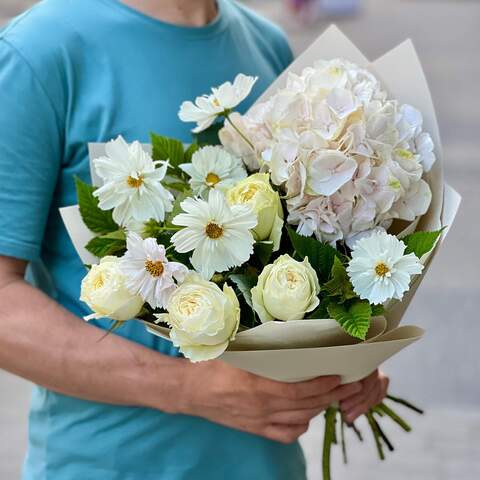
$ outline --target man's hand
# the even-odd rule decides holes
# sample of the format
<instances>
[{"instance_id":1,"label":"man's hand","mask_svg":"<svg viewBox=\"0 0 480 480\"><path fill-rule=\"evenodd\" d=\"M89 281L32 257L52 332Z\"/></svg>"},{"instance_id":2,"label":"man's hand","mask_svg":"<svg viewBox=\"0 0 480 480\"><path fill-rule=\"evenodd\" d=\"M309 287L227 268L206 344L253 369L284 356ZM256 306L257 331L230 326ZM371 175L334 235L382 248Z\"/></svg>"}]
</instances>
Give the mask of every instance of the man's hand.
<instances>
[{"instance_id":1,"label":"man's hand","mask_svg":"<svg viewBox=\"0 0 480 480\"><path fill-rule=\"evenodd\" d=\"M192 365L185 377L186 384L179 398L179 413L199 416L220 424L269 438L284 443L291 443L307 430L310 420L328 407L332 402L341 401L358 393L362 388L360 382L346 385L340 386L340 378L335 376L321 377L308 381L296 383L285 383L266 379L235 368L221 361L211 361Z\"/></svg>"},{"instance_id":2,"label":"man's hand","mask_svg":"<svg viewBox=\"0 0 480 480\"><path fill-rule=\"evenodd\" d=\"M382 402L387 393L389 382L389 378L377 369L375 372L361 381L361 390L357 393L348 398L347 398L340 402L340 407L343 413L343 416L346 422L350 424L354 422L359 416L367 412L372 407Z\"/></svg>"}]
</instances>

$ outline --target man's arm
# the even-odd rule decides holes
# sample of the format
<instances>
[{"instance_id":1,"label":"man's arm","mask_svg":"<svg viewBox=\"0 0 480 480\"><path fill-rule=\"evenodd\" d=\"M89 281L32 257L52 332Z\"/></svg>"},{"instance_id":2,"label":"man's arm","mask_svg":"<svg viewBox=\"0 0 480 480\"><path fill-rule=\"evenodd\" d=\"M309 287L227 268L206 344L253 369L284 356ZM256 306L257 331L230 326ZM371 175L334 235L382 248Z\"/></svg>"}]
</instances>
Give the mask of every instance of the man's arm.
<instances>
[{"instance_id":1,"label":"man's arm","mask_svg":"<svg viewBox=\"0 0 480 480\"><path fill-rule=\"evenodd\" d=\"M180 394L185 372L184 361L156 353L146 348L115 335L105 335L104 331L79 319L40 291L24 281L25 262L6 257L0 257L0 367L57 392L90 400L115 404L152 406L171 412L175 403L174 396ZM153 377L162 378L162 386L153 381ZM169 375L161 375L168 370Z\"/></svg>"},{"instance_id":2,"label":"man's arm","mask_svg":"<svg viewBox=\"0 0 480 480\"><path fill-rule=\"evenodd\" d=\"M26 283L23 278L26 265L24 261L0 256L0 367L59 393L99 402L155 408L170 413L181 413L199 416L221 424L283 442L292 442L308 428L309 421L334 401L341 401L361 391L360 383L339 386L339 377L321 377L310 381L291 384L273 381L236 369L220 361L212 361L193 364L183 359L166 356L113 334L105 336L105 332L77 318L40 291Z\"/></svg>"}]
</instances>

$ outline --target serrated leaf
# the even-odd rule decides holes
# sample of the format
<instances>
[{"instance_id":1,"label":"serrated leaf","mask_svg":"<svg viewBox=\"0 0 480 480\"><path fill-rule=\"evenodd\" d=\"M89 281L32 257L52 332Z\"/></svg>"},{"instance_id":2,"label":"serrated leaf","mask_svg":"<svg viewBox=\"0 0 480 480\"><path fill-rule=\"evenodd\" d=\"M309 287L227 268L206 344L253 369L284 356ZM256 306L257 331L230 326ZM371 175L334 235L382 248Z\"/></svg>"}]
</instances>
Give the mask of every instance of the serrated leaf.
<instances>
[{"instance_id":1,"label":"serrated leaf","mask_svg":"<svg viewBox=\"0 0 480 480\"><path fill-rule=\"evenodd\" d=\"M113 220L111 211L107 211L100 209L98 205L99 201L93 194L95 188L84 182L79 178L75 176L75 183L80 213L84 223L92 232L101 235L116 231L120 228Z\"/></svg>"},{"instance_id":2,"label":"serrated leaf","mask_svg":"<svg viewBox=\"0 0 480 480\"><path fill-rule=\"evenodd\" d=\"M169 160L170 165L175 169L184 161L184 150L182 142L176 139L152 133L150 134L152 146L152 156L153 160Z\"/></svg>"},{"instance_id":3,"label":"serrated leaf","mask_svg":"<svg viewBox=\"0 0 480 480\"><path fill-rule=\"evenodd\" d=\"M200 146L211 145L219 145L221 144L218 133L223 126L223 122L218 122L211 125L210 127L203 131L195 134L193 134L194 141Z\"/></svg>"},{"instance_id":4,"label":"serrated leaf","mask_svg":"<svg viewBox=\"0 0 480 480\"><path fill-rule=\"evenodd\" d=\"M436 231L426 232L416 232L412 234L408 235L402 239L406 246L405 254L414 253L419 259L425 254L432 250L436 243L444 228Z\"/></svg>"},{"instance_id":5,"label":"serrated leaf","mask_svg":"<svg viewBox=\"0 0 480 480\"><path fill-rule=\"evenodd\" d=\"M117 231L106 234L101 237L104 238L118 240L126 240L127 235L124 229L118 229Z\"/></svg>"},{"instance_id":6,"label":"serrated leaf","mask_svg":"<svg viewBox=\"0 0 480 480\"><path fill-rule=\"evenodd\" d=\"M339 258L335 255L333 266L331 272L331 279L321 286L322 290L329 296L339 296L339 303L355 298L357 298L357 296L353 290L353 287L349 278L345 267Z\"/></svg>"},{"instance_id":7,"label":"serrated leaf","mask_svg":"<svg viewBox=\"0 0 480 480\"><path fill-rule=\"evenodd\" d=\"M311 237L302 236L297 233L291 228L287 227L288 234L290 238L293 248L302 259L307 257L311 265L315 270L321 283L327 282L332 269L335 257L338 253L335 248L326 243L323 243Z\"/></svg>"},{"instance_id":8,"label":"serrated leaf","mask_svg":"<svg viewBox=\"0 0 480 480\"><path fill-rule=\"evenodd\" d=\"M191 162L193 154L201 147L195 142L192 142L187 149L184 154L184 162L189 163Z\"/></svg>"},{"instance_id":9,"label":"serrated leaf","mask_svg":"<svg viewBox=\"0 0 480 480\"><path fill-rule=\"evenodd\" d=\"M342 328L350 335L361 340L365 340L367 334L370 326L370 321L372 314L371 306L367 300L356 300L348 309L347 306L334 303L329 304L327 308L330 316L337 321Z\"/></svg>"},{"instance_id":10,"label":"serrated leaf","mask_svg":"<svg viewBox=\"0 0 480 480\"><path fill-rule=\"evenodd\" d=\"M272 255L273 251L273 241L259 241L254 244L254 253L260 261L264 266L268 264Z\"/></svg>"},{"instance_id":11,"label":"serrated leaf","mask_svg":"<svg viewBox=\"0 0 480 480\"><path fill-rule=\"evenodd\" d=\"M248 306L253 309L253 305L252 298L251 289L257 285L258 279L257 275L251 274L233 274L228 277L237 287L239 291L240 291Z\"/></svg>"},{"instance_id":12,"label":"serrated leaf","mask_svg":"<svg viewBox=\"0 0 480 480\"><path fill-rule=\"evenodd\" d=\"M99 237L95 237L91 240L88 243L85 247L89 252L98 257L102 258L108 255L121 256L125 252L126 248L126 243L125 239L111 238L107 236L103 236Z\"/></svg>"}]
</instances>

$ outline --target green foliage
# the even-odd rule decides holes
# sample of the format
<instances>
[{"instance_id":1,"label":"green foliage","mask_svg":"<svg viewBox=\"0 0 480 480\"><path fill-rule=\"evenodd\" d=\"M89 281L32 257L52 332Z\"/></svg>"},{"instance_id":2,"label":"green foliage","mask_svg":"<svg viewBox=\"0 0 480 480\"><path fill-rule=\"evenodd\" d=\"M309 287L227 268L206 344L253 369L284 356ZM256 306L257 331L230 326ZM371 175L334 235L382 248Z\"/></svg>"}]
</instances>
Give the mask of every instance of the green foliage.
<instances>
[{"instance_id":1,"label":"green foliage","mask_svg":"<svg viewBox=\"0 0 480 480\"><path fill-rule=\"evenodd\" d=\"M273 241L259 241L254 244L254 253L263 265L264 266L268 264L272 255L273 251Z\"/></svg>"},{"instance_id":2,"label":"green foliage","mask_svg":"<svg viewBox=\"0 0 480 480\"><path fill-rule=\"evenodd\" d=\"M330 303L327 308L331 318L335 319L348 334L361 340L365 340L367 334L370 326L370 321L372 314L372 308L368 301L364 300L355 300L349 307L345 304Z\"/></svg>"},{"instance_id":3,"label":"green foliage","mask_svg":"<svg viewBox=\"0 0 480 480\"><path fill-rule=\"evenodd\" d=\"M210 127L203 131L195 134L193 134L194 142L200 146L211 145L220 145L220 141L218 133L223 126L223 122L216 122L210 126Z\"/></svg>"},{"instance_id":4,"label":"green foliage","mask_svg":"<svg viewBox=\"0 0 480 480\"><path fill-rule=\"evenodd\" d=\"M330 318L330 316L328 312L328 304L330 303L330 299L326 298L322 300L321 300L320 304L314 311L307 314L305 318L308 319L325 319Z\"/></svg>"},{"instance_id":5,"label":"green foliage","mask_svg":"<svg viewBox=\"0 0 480 480\"><path fill-rule=\"evenodd\" d=\"M184 211L181 209L181 203L187 198L192 196L192 190L185 190L176 196L175 200L173 204L172 211L168 214L165 222L165 226L170 227L175 227L172 222L173 218Z\"/></svg>"},{"instance_id":6,"label":"green foliage","mask_svg":"<svg viewBox=\"0 0 480 480\"><path fill-rule=\"evenodd\" d=\"M426 232L416 232L412 234L408 235L402 239L406 246L405 254L414 253L419 259L425 254L432 250L435 245L437 240L441 234L444 228L436 231Z\"/></svg>"},{"instance_id":7,"label":"green foliage","mask_svg":"<svg viewBox=\"0 0 480 480\"><path fill-rule=\"evenodd\" d=\"M152 156L153 160L169 160L171 166L175 169L184 161L184 151L183 144L179 140L160 135L153 133L150 134L152 146Z\"/></svg>"},{"instance_id":8,"label":"green foliage","mask_svg":"<svg viewBox=\"0 0 480 480\"><path fill-rule=\"evenodd\" d=\"M228 277L236 286L241 293L247 304L249 306L253 309L253 305L251 291L252 288L255 287L258 281L258 277L252 273L245 273L243 274L233 274Z\"/></svg>"},{"instance_id":9,"label":"green foliage","mask_svg":"<svg viewBox=\"0 0 480 480\"><path fill-rule=\"evenodd\" d=\"M85 247L89 252L98 257L102 258L108 255L121 256L126 250L126 242L125 233L122 229L102 236L91 239Z\"/></svg>"},{"instance_id":10,"label":"green foliage","mask_svg":"<svg viewBox=\"0 0 480 480\"><path fill-rule=\"evenodd\" d=\"M331 279L321 287L325 294L332 297L338 297L338 303L343 303L346 301L357 297L354 291L345 267L339 258L335 255L333 266L331 272Z\"/></svg>"},{"instance_id":11,"label":"green foliage","mask_svg":"<svg viewBox=\"0 0 480 480\"><path fill-rule=\"evenodd\" d=\"M252 329L257 323L256 316L253 306L251 290L258 283L258 276L253 273L245 273L243 274L234 274L227 277L235 284L237 291L238 289L237 295L239 298L241 310L241 324Z\"/></svg>"},{"instance_id":12,"label":"green foliage","mask_svg":"<svg viewBox=\"0 0 480 480\"><path fill-rule=\"evenodd\" d=\"M293 247L295 251L302 259L307 257L311 265L315 270L321 283L328 281L334 262L334 257L340 255L335 248L326 243L323 243L311 237L302 236L295 232L291 227L287 227L288 234L290 238Z\"/></svg>"},{"instance_id":13,"label":"green foliage","mask_svg":"<svg viewBox=\"0 0 480 480\"><path fill-rule=\"evenodd\" d=\"M385 311L384 306L382 305L371 305L372 311L372 316L380 316L384 315Z\"/></svg>"},{"instance_id":14,"label":"green foliage","mask_svg":"<svg viewBox=\"0 0 480 480\"><path fill-rule=\"evenodd\" d=\"M75 177L75 183L80 212L83 221L88 228L94 233L101 235L116 231L119 227L113 220L111 211L107 211L100 209L98 205L99 201L93 194L95 190L95 188L82 181L79 177Z\"/></svg>"},{"instance_id":15,"label":"green foliage","mask_svg":"<svg viewBox=\"0 0 480 480\"><path fill-rule=\"evenodd\" d=\"M199 146L196 142L194 142L190 144L190 145L187 149L184 154L184 160L186 163L190 163L193 155L200 147Z\"/></svg>"}]
</instances>

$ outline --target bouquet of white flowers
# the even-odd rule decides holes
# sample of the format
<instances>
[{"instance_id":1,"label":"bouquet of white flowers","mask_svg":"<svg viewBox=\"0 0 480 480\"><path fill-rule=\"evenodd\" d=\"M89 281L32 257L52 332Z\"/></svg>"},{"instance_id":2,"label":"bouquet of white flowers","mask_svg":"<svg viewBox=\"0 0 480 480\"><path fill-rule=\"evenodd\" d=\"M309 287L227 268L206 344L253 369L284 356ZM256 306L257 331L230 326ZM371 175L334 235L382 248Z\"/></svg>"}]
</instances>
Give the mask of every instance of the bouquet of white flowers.
<instances>
[{"instance_id":1,"label":"bouquet of white flowers","mask_svg":"<svg viewBox=\"0 0 480 480\"><path fill-rule=\"evenodd\" d=\"M91 145L93 187L76 178L79 205L61 210L73 241L89 270L82 284L81 298L94 312L85 319L109 317L117 327L131 318L143 321L150 332L170 340L192 362L218 358L255 373L290 382L327 374L340 374L345 383L363 378L389 357L422 336L421 328L397 325L421 279L432 253L455 216L459 199L451 189L444 190L440 161L440 144L430 97L416 55L408 43L371 65L339 31L332 27L278 79L245 116L233 111L247 97L257 79L240 74L206 95L180 105L179 118L196 124L194 142L186 148L179 140L152 134L152 145L128 144L120 137L104 145ZM407 428L391 409L383 403L367 414L381 457L384 443L390 446L375 416L387 415ZM329 450L334 437L337 408L328 409L324 450L324 478L329 478Z\"/></svg>"}]
</instances>

